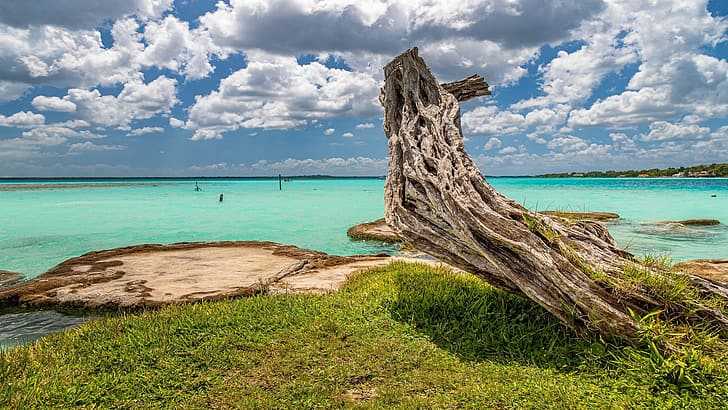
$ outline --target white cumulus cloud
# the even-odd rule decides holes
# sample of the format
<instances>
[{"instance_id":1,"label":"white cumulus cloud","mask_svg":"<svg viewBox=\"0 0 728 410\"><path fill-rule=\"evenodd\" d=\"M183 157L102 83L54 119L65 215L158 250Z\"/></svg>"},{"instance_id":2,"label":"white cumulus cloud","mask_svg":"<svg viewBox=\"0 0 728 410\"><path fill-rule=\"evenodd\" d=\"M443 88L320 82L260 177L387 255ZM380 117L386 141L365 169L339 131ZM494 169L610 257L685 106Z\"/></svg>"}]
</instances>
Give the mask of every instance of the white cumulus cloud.
<instances>
[{"instance_id":1,"label":"white cumulus cloud","mask_svg":"<svg viewBox=\"0 0 728 410\"><path fill-rule=\"evenodd\" d=\"M220 138L224 132L245 128L287 129L306 125L321 119L343 116L370 115L379 112L377 81L368 75L339 69L328 68L316 61L305 65L299 65L294 57L281 57L264 54L252 54L250 62L246 68L237 71L221 81L219 88L208 95L197 98L189 113L187 127L196 130L192 140Z\"/></svg>"},{"instance_id":2,"label":"white cumulus cloud","mask_svg":"<svg viewBox=\"0 0 728 410\"><path fill-rule=\"evenodd\" d=\"M158 133L162 133L165 129L161 127L141 127L143 128L132 129L128 134L127 132L127 136L138 136L148 134Z\"/></svg>"},{"instance_id":3,"label":"white cumulus cloud","mask_svg":"<svg viewBox=\"0 0 728 410\"><path fill-rule=\"evenodd\" d=\"M77 107L77 114L78 118L93 124L109 127L119 127L124 128L129 127L133 120L147 119L163 113L169 113L172 107L177 104L176 89L176 80L161 76L146 84L139 80L131 81L125 84L117 96L111 95L102 95L100 90L70 89L64 99L74 103Z\"/></svg>"},{"instance_id":4,"label":"white cumulus cloud","mask_svg":"<svg viewBox=\"0 0 728 410\"><path fill-rule=\"evenodd\" d=\"M45 123L45 117L41 114L37 114L30 111L20 111L9 116L5 116L0 114L0 126L9 127L21 127L19 128L41 125Z\"/></svg>"},{"instance_id":5,"label":"white cumulus cloud","mask_svg":"<svg viewBox=\"0 0 728 410\"><path fill-rule=\"evenodd\" d=\"M76 106L73 102L57 97L37 96L32 99L32 105L37 109L41 111L76 112Z\"/></svg>"},{"instance_id":6,"label":"white cumulus cloud","mask_svg":"<svg viewBox=\"0 0 728 410\"><path fill-rule=\"evenodd\" d=\"M664 121L658 121L651 124L649 133L641 135L641 141L663 141L681 139L699 139L707 135L710 131L710 129L706 127L702 127L695 124L688 124L672 123Z\"/></svg>"}]
</instances>

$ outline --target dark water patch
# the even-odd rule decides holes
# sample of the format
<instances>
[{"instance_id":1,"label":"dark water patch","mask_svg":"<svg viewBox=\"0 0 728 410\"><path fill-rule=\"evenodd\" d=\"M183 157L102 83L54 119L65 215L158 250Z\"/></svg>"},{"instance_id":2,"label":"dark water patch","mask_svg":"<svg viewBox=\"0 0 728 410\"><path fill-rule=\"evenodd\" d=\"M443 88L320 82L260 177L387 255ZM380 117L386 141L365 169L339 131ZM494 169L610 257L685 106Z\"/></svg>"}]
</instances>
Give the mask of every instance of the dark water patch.
<instances>
[{"instance_id":1,"label":"dark water patch","mask_svg":"<svg viewBox=\"0 0 728 410\"><path fill-rule=\"evenodd\" d=\"M81 324L90 319L88 317L84 317L65 315L54 311L48 310L46 311L38 311L3 314L0 315L0 350L6 348L30 342L46 335L73 327Z\"/></svg>"}]
</instances>

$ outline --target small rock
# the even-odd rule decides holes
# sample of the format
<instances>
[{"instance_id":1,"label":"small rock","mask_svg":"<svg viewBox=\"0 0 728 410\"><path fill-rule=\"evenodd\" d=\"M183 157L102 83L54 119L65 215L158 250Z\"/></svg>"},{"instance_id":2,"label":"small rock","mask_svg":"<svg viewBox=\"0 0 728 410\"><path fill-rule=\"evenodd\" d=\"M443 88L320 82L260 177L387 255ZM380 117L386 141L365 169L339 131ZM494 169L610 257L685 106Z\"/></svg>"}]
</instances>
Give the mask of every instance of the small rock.
<instances>
[{"instance_id":1,"label":"small rock","mask_svg":"<svg viewBox=\"0 0 728 410\"><path fill-rule=\"evenodd\" d=\"M356 225L352 227L347 231L347 235L351 238L357 240L374 240L389 243L398 243L403 241L392 228L388 226L383 218L382 218L375 221Z\"/></svg>"}]
</instances>

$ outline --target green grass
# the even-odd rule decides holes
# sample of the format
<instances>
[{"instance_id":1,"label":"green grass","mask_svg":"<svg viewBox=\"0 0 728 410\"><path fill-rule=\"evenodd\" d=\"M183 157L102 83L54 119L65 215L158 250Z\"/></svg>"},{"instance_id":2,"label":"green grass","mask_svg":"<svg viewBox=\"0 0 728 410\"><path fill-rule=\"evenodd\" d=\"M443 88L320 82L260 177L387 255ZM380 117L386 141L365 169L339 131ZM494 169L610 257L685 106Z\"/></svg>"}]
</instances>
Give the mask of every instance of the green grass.
<instances>
[{"instance_id":1,"label":"green grass","mask_svg":"<svg viewBox=\"0 0 728 410\"><path fill-rule=\"evenodd\" d=\"M344 290L332 295L260 296L241 300L172 307L159 311L105 318L0 354L0 407L18 408L83 406L128 408L151 407L184 408L334 408L356 406L368 408L688 408L725 408L728 404L728 378L724 362L706 363L703 349L726 347L721 339L702 340L693 356L666 357L647 342L643 347L614 346L595 339L580 339L531 301L496 291L477 278L414 264L397 263L357 275ZM642 318L653 327L660 326L650 318Z\"/></svg>"},{"instance_id":2,"label":"green grass","mask_svg":"<svg viewBox=\"0 0 728 410\"><path fill-rule=\"evenodd\" d=\"M540 220L529 215L524 212L523 217L524 221L528 229L543 239L546 243L551 244L555 243L560 237L553 229Z\"/></svg>"}]
</instances>

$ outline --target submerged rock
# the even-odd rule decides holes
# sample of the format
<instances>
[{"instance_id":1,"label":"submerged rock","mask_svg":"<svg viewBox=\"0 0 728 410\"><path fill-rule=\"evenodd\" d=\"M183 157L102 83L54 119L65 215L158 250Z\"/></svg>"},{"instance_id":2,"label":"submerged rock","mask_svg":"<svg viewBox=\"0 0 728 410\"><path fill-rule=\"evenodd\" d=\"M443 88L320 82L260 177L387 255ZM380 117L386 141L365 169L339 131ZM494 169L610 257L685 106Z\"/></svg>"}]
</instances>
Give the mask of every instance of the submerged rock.
<instances>
[{"instance_id":1,"label":"submerged rock","mask_svg":"<svg viewBox=\"0 0 728 410\"><path fill-rule=\"evenodd\" d=\"M711 226L688 225L672 222L660 222L656 223L646 223L640 224L638 228L633 231L640 234L660 236L677 240L709 239L720 235L720 232Z\"/></svg>"},{"instance_id":2,"label":"submerged rock","mask_svg":"<svg viewBox=\"0 0 728 410\"><path fill-rule=\"evenodd\" d=\"M713 219L687 219L689 220L669 221L661 221L656 224L677 224L685 226L713 226L720 225L720 221Z\"/></svg>"},{"instance_id":3,"label":"submerged rock","mask_svg":"<svg viewBox=\"0 0 728 410\"><path fill-rule=\"evenodd\" d=\"M392 228L388 226L383 218L382 218L375 221L356 225L352 227L347 231L347 235L351 238L357 240L375 240L388 243L398 243L403 241Z\"/></svg>"},{"instance_id":4,"label":"submerged rock","mask_svg":"<svg viewBox=\"0 0 728 410\"><path fill-rule=\"evenodd\" d=\"M15 287L0 290L0 306L56 306L90 308L143 308L208 300L216 300L250 295L275 289L280 292L288 289L314 291L328 291L338 288L353 271L389 263L392 259L384 255L340 257L271 242L242 241L238 242L182 243L167 245L141 245L96 252L67 260L35 279Z\"/></svg>"},{"instance_id":5,"label":"submerged rock","mask_svg":"<svg viewBox=\"0 0 728 410\"><path fill-rule=\"evenodd\" d=\"M712 219L687 219L689 220L669 221L660 221L640 224L639 228L635 230L636 233L661 236L678 240L706 239L713 238L722 234L722 226L718 220Z\"/></svg>"},{"instance_id":6,"label":"submerged rock","mask_svg":"<svg viewBox=\"0 0 728 410\"><path fill-rule=\"evenodd\" d=\"M560 211L556 211L550 210L539 212L542 214L550 216L553 216L565 219L576 220L610 221L612 220L619 219L620 215L615 213L609 212L582 212Z\"/></svg>"},{"instance_id":7,"label":"submerged rock","mask_svg":"<svg viewBox=\"0 0 728 410\"><path fill-rule=\"evenodd\" d=\"M705 278L727 283L728 283L728 259L699 259L695 260L691 260L679 263L674 266L675 270L691 273Z\"/></svg>"}]
</instances>

